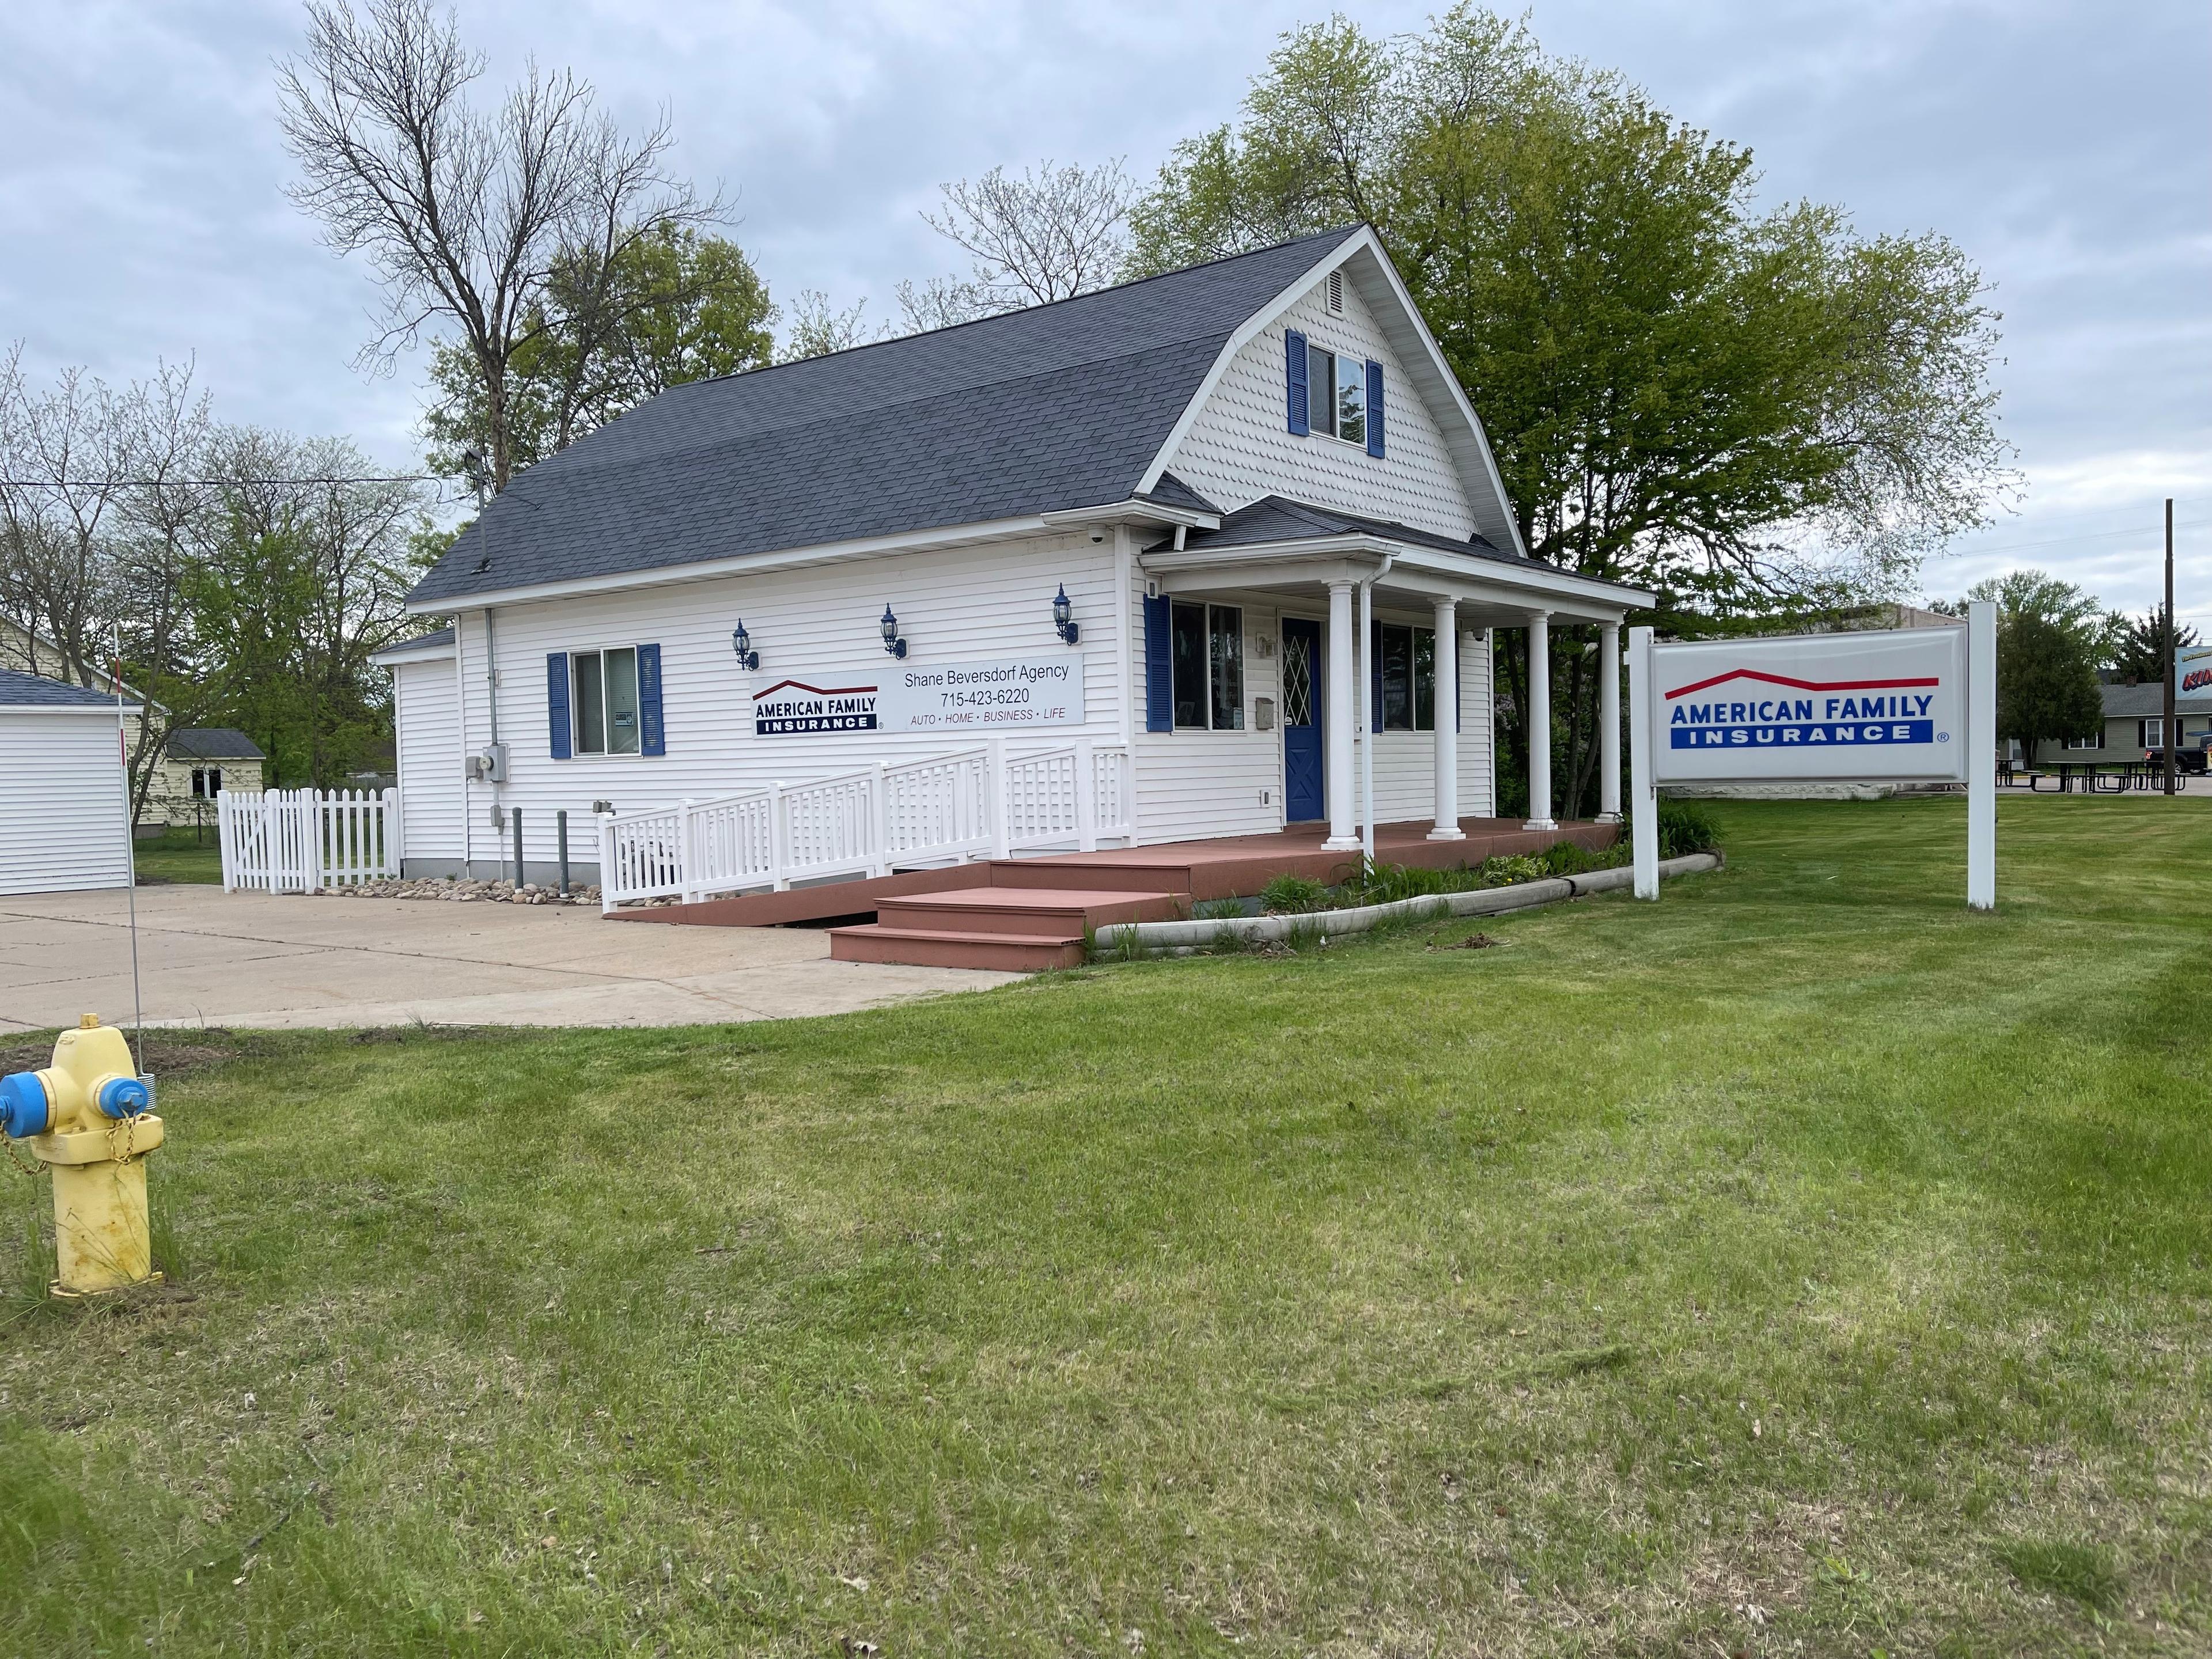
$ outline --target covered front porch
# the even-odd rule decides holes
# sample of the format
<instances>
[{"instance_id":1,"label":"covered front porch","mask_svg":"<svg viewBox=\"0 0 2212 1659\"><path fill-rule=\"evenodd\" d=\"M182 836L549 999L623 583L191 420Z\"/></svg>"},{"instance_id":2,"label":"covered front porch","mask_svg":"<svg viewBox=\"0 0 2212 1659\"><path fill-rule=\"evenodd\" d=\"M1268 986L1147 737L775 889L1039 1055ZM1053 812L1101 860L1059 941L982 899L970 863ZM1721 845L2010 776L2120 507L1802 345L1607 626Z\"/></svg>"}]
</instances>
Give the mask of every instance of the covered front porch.
<instances>
[{"instance_id":1,"label":"covered front porch","mask_svg":"<svg viewBox=\"0 0 2212 1659\"><path fill-rule=\"evenodd\" d=\"M1426 794L1434 802L1419 839L1450 845L1466 838L1463 747L1489 766L1490 649L1500 628L1528 630L1529 672L1526 708L1528 814L1513 827L1542 833L1559 827L1551 774L1550 628L1554 621L1597 626L1601 738L1599 823L1620 821L1620 629L1628 609L1650 602L1650 594L1576 576L1475 539L1462 541L1273 496L1230 515L1214 530L1181 531L1140 556L1148 599L1170 608L1218 601L1267 605L1279 618L1285 820L1316 819L1321 850L1383 859L1384 831L1402 830L1407 780L1397 773L1378 791L1377 752L1403 759L1413 732L1425 750ZM1477 696L1462 696L1462 641L1478 639L1483 682Z\"/></svg>"}]
</instances>

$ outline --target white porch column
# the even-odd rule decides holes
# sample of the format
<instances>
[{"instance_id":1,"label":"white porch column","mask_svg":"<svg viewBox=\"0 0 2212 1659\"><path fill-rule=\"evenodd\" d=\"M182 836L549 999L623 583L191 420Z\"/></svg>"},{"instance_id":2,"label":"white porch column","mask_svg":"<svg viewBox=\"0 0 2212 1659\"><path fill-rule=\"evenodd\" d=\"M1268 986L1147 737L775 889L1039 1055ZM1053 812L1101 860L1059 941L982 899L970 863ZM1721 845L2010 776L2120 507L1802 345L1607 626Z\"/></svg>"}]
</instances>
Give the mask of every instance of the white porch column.
<instances>
[{"instance_id":1,"label":"white porch column","mask_svg":"<svg viewBox=\"0 0 2212 1659\"><path fill-rule=\"evenodd\" d=\"M1620 822L1620 682L1621 657L1619 623L1601 624L1600 643L1601 758L1599 823Z\"/></svg>"},{"instance_id":2,"label":"white porch column","mask_svg":"<svg viewBox=\"0 0 2212 1659\"><path fill-rule=\"evenodd\" d=\"M1532 613L1528 621L1528 769L1529 817L1523 828L1534 830L1547 830L1558 828L1551 814L1551 719L1548 675L1548 612Z\"/></svg>"},{"instance_id":3,"label":"white porch column","mask_svg":"<svg viewBox=\"0 0 2212 1659\"><path fill-rule=\"evenodd\" d=\"M1323 690L1327 720L1325 767L1329 836L1323 844L1327 849L1354 849L1361 845L1354 823L1354 694L1352 583L1347 580L1328 583L1328 673Z\"/></svg>"},{"instance_id":4,"label":"white porch column","mask_svg":"<svg viewBox=\"0 0 2212 1659\"><path fill-rule=\"evenodd\" d=\"M1433 841L1458 841L1465 838L1459 824L1457 640L1455 599L1440 597L1434 601L1435 657L1434 677L1434 731L1435 822L1427 839Z\"/></svg>"}]
</instances>

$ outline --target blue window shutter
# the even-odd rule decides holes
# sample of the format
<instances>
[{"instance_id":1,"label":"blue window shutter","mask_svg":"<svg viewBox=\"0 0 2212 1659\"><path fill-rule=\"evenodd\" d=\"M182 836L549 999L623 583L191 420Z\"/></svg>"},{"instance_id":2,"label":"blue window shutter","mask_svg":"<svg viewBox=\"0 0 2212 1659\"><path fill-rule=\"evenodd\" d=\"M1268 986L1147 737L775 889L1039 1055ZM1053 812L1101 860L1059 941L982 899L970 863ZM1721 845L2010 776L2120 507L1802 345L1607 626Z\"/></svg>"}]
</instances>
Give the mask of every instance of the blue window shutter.
<instances>
[{"instance_id":1,"label":"blue window shutter","mask_svg":"<svg viewBox=\"0 0 2212 1659\"><path fill-rule=\"evenodd\" d=\"M663 756L666 753L663 708L660 645L642 643L638 648L638 673L641 719L641 751L645 756Z\"/></svg>"},{"instance_id":2,"label":"blue window shutter","mask_svg":"<svg viewBox=\"0 0 2212 1659\"><path fill-rule=\"evenodd\" d=\"M1146 729L1149 732L1171 732L1173 728L1173 690L1170 600L1165 597L1144 599L1146 684Z\"/></svg>"},{"instance_id":3,"label":"blue window shutter","mask_svg":"<svg viewBox=\"0 0 2212 1659\"><path fill-rule=\"evenodd\" d=\"M1289 431L1294 435L1310 434L1308 349L1307 337L1300 331L1286 331L1286 373Z\"/></svg>"},{"instance_id":4,"label":"blue window shutter","mask_svg":"<svg viewBox=\"0 0 2212 1659\"><path fill-rule=\"evenodd\" d=\"M1366 393L1366 447L1370 455L1379 458L1384 456L1384 392L1382 364L1370 360L1365 363Z\"/></svg>"},{"instance_id":5,"label":"blue window shutter","mask_svg":"<svg viewBox=\"0 0 2212 1659\"><path fill-rule=\"evenodd\" d=\"M1382 676L1381 623L1376 621L1370 626L1368 655L1368 666L1370 671L1369 706L1371 732L1379 732L1382 730Z\"/></svg>"},{"instance_id":6,"label":"blue window shutter","mask_svg":"<svg viewBox=\"0 0 2212 1659\"><path fill-rule=\"evenodd\" d=\"M549 721L550 757L556 761L572 758L568 658L566 653L549 653L546 661Z\"/></svg>"}]
</instances>

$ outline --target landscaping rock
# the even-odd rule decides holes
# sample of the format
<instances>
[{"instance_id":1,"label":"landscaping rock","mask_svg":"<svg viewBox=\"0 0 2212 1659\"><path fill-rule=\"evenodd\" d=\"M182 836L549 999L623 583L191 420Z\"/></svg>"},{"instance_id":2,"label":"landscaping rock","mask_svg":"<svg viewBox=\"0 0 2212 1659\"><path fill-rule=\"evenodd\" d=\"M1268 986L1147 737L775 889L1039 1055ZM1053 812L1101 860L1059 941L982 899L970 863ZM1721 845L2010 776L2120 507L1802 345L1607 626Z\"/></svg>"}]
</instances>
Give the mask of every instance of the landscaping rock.
<instances>
[{"instance_id":1,"label":"landscaping rock","mask_svg":"<svg viewBox=\"0 0 2212 1659\"><path fill-rule=\"evenodd\" d=\"M568 898L562 898L554 886L529 883L517 890L510 881L470 878L426 878L373 881L325 890L322 896L358 898L386 898L451 902L495 902L540 905L598 906L601 892L596 884L573 884Z\"/></svg>"}]
</instances>

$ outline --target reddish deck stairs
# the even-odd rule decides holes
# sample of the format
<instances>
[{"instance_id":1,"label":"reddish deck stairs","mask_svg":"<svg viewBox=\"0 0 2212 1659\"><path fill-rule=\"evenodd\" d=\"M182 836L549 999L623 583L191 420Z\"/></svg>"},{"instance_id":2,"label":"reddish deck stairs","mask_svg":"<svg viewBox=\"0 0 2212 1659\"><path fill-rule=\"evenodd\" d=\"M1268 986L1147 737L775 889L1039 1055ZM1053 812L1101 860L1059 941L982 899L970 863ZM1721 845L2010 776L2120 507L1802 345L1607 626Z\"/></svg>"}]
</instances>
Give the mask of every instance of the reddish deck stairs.
<instances>
[{"instance_id":1,"label":"reddish deck stairs","mask_svg":"<svg viewBox=\"0 0 2212 1659\"><path fill-rule=\"evenodd\" d=\"M836 960L1030 971L1080 964L1087 931L1121 921L1177 919L1201 901L1257 892L1271 876L1289 873L1326 881L1340 880L1352 866L1352 855L1323 848L1321 825L1269 834L976 863L664 907L615 911L612 919L633 923L767 927L875 915L874 924L830 927L831 955ZM1610 845L1618 832L1614 825L1578 823L1540 833L1504 820L1462 819L1463 841L1429 841L1426 822L1377 826L1378 860L1444 867L1504 854L1539 853L1556 841L1569 838L1593 849Z\"/></svg>"},{"instance_id":2,"label":"reddish deck stairs","mask_svg":"<svg viewBox=\"0 0 2212 1659\"><path fill-rule=\"evenodd\" d=\"M1084 960L1086 930L1116 923L1175 918L1186 908L1181 896L1164 891L1067 886L1024 887L989 886L879 899L875 924L831 928L831 957L836 960L1024 971L1077 966Z\"/></svg>"}]
</instances>

